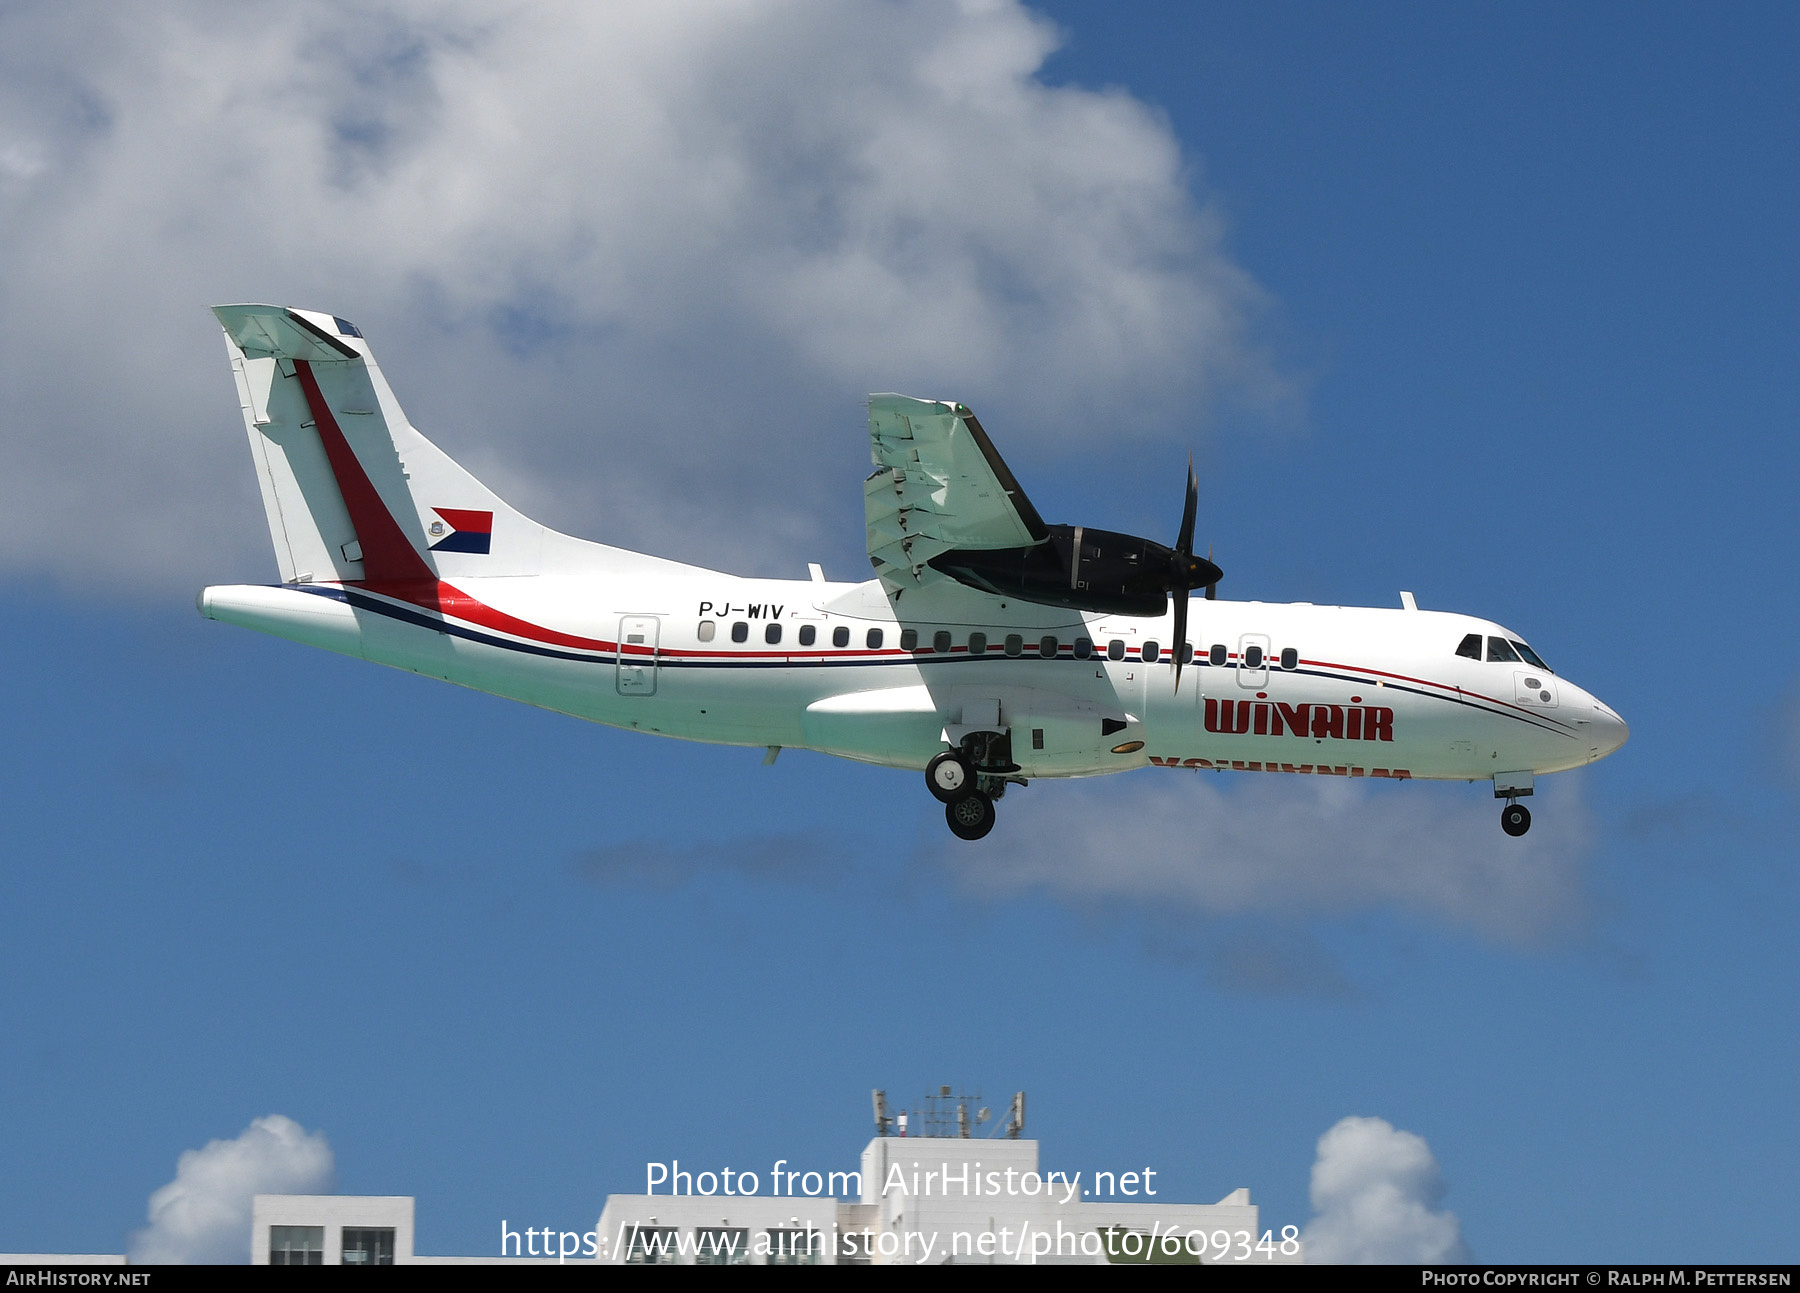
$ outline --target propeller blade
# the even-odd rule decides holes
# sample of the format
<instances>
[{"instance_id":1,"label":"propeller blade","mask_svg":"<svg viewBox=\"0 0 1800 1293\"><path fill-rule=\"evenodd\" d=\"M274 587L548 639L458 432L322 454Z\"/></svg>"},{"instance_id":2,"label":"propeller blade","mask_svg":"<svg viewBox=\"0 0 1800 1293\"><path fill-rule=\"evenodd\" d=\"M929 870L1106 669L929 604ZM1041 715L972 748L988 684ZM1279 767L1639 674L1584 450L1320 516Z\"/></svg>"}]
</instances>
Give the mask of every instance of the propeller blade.
<instances>
[{"instance_id":1,"label":"propeller blade","mask_svg":"<svg viewBox=\"0 0 1800 1293\"><path fill-rule=\"evenodd\" d=\"M1197 511L1198 483L1191 452L1187 475L1186 497L1183 516L1176 545L1176 551L1184 556L1193 556L1194 531Z\"/></svg>"},{"instance_id":2,"label":"propeller blade","mask_svg":"<svg viewBox=\"0 0 1800 1293\"><path fill-rule=\"evenodd\" d=\"M1197 514L1198 482L1191 451L1187 472L1184 509L1175 547L1175 577L1169 592L1174 601L1173 645L1174 690L1178 693L1186 642L1186 631L1193 551L1194 532Z\"/></svg>"},{"instance_id":3,"label":"propeller blade","mask_svg":"<svg viewBox=\"0 0 1800 1293\"><path fill-rule=\"evenodd\" d=\"M1184 589L1173 593L1175 599L1173 628L1174 674L1174 691L1178 694L1184 657L1186 653L1186 639L1189 604L1189 591Z\"/></svg>"},{"instance_id":4,"label":"propeller blade","mask_svg":"<svg viewBox=\"0 0 1800 1293\"><path fill-rule=\"evenodd\" d=\"M1205 598L1208 600L1216 600L1216 593L1217 583L1214 581L1206 585L1205 592ZM1209 543L1208 556L1208 563L1212 564L1213 550L1212 545Z\"/></svg>"}]
</instances>

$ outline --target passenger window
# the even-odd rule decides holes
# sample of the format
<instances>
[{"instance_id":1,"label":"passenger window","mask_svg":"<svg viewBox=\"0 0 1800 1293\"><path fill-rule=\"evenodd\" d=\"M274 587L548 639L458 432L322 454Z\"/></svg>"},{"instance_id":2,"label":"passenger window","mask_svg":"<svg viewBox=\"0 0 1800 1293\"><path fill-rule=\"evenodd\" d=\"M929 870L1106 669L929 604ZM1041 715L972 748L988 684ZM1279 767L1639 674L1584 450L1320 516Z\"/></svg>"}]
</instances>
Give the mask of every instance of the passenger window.
<instances>
[{"instance_id":1,"label":"passenger window","mask_svg":"<svg viewBox=\"0 0 1800 1293\"><path fill-rule=\"evenodd\" d=\"M873 650L882 648L885 633L879 628L871 628L866 632L866 648Z\"/></svg>"},{"instance_id":2,"label":"passenger window","mask_svg":"<svg viewBox=\"0 0 1800 1293\"><path fill-rule=\"evenodd\" d=\"M1181 644L1180 653L1181 661L1184 665L1192 662L1194 655L1194 646L1190 643L1185 642Z\"/></svg>"},{"instance_id":3,"label":"passenger window","mask_svg":"<svg viewBox=\"0 0 1800 1293\"><path fill-rule=\"evenodd\" d=\"M1079 637L1074 642L1073 651L1076 658L1085 660L1091 657L1093 653L1094 645L1090 639L1085 637Z\"/></svg>"},{"instance_id":4,"label":"passenger window","mask_svg":"<svg viewBox=\"0 0 1800 1293\"><path fill-rule=\"evenodd\" d=\"M704 620L699 623L698 630L698 640L702 642L709 642L713 640L716 634L717 622L710 620Z\"/></svg>"},{"instance_id":5,"label":"passenger window","mask_svg":"<svg viewBox=\"0 0 1800 1293\"><path fill-rule=\"evenodd\" d=\"M917 630L908 628L901 631L900 640L900 649L910 652L917 649L918 641L918 635Z\"/></svg>"},{"instance_id":6,"label":"passenger window","mask_svg":"<svg viewBox=\"0 0 1800 1293\"><path fill-rule=\"evenodd\" d=\"M951 651L952 641L952 634L947 631L936 631L933 638L933 651L940 654L947 654Z\"/></svg>"},{"instance_id":7,"label":"passenger window","mask_svg":"<svg viewBox=\"0 0 1800 1293\"><path fill-rule=\"evenodd\" d=\"M833 646L839 648L847 647L850 639L850 631L847 626L838 626L833 629L832 640Z\"/></svg>"},{"instance_id":8,"label":"passenger window","mask_svg":"<svg viewBox=\"0 0 1800 1293\"><path fill-rule=\"evenodd\" d=\"M1225 644L1212 644L1208 656L1209 663L1216 667L1224 667L1228 661L1228 651Z\"/></svg>"},{"instance_id":9,"label":"passenger window","mask_svg":"<svg viewBox=\"0 0 1800 1293\"><path fill-rule=\"evenodd\" d=\"M1117 661L1125 659L1126 653L1126 645L1124 641L1119 639L1111 639L1107 645L1107 659Z\"/></svg>"},{"instance_id":10,"label":"passenger window","mask_svg":"<svg viewBox=\"0 0 1800 1293\"><path fill-rule=\"evenodd\" d=\"M765 642L769 644L779 644L783 634L783 626L779 623L773 623L766 626L765 631Z\"/></svg>"},{"instance_id":11,"label":"passenger window","mask_svg":"<svg viewBox=\"0 0 1800 1293\"><path fill-rule=\"evenodd\" d=\"M816 639L816 627L810 624L800 626L799 635L799 643L803 646L812 646Z\"/></svg>"},{"instance_id":12,"label":"passenger window","mask_svg":"<svg viewBox=\"0 0 1800 1293\"><path fill-rule=\"evenodd\" d=\"M1251 645L1246 648L1244 655L1244 665L1253 670L1261 669L1264 665L1264 655L1263 648L1259 645Z\"/></svg>"},{"instance_id":13,"label":"passenger window","mask_svg":"<svg viewBox=\"0 0 1800 1293\"><path fill-rule=\"evenodd\" d=\"M980 656L985 654L987 647L987 641L985 633L979 632L972 632L969 637L968 648L971 656Z\"/></svg>"},{"instance_id":14,"label":"passenger window","mask_svg":"<svg viewBox=\"0 0 1800 1293\"><path fill-rule=\"evenodd\" d=\"M1293 670L1297 668L1298 658L1297 650L1291 647L1283 649L1280 656L1280 667L1284 670Z\"/></svg>"},{"instance_id":15,"label":"passenger window","mask_svg":"<svg viewBox=\"0 0 1800 1293\"><path fill-rule=\"evenodd\" d=\"M1059 641L1054 635L1047 635L1041 639L1039 646L1040 657L1049 658L1055 658L1059 650Z\"/></svg>"},{"instance_id":16,"label":"passenger window","mask_svg":"<svg viewBox=\"0 0 1800 1293\"><path fill-rule=\"evenodd\" d=\"M1023 647L1022 635L1012 634L1006 637L1004 643L1005 654L1010 657L1017 657L1022 655Z\"/></svg>"},{"instance_id":17,"label":"passenger window","mask_svg":"<svg viewBox=\"0 0 1800 1293\"><path fill-rule=\"evenodd\" d=\"M1457 656L1479 661L1482 657L1482 635L1475 633L1471 633L1466 635L1456 649Z\"/></svg>"},{"instance_id":18,"label":"passenger window","mask_svg":"<svg viewBox=\"0 0 1800 1293\"><path fill-rule=\"evenodd\" d=\"M731 640L736 643L746 642L748 638L748 626L746 622L740 621L733 623L731 630Z\"/></svg>"},{"instance_id":19,"label":"passenger window","mask_svg":"<svg viewBox=\"0 0 1800 1293\"><path fill-rule=\"evenodd\" d=\"M1492 662L1520 662L1520 658L1505 639L1490 635L1487 640L1487 661Z\"/></svg>"},{"instance_id":20,"label":"passenger window","mask_svg":"<svg viewBox=\"0 0 1800 1293\"><path fill-rule=\"evenodd\" d=\"M1142 645L1141 656L1145 663L1153 663L1158 660L1160 653L1159 645L1154 641L1147 641Z\"/></svg>"}]
</instances>

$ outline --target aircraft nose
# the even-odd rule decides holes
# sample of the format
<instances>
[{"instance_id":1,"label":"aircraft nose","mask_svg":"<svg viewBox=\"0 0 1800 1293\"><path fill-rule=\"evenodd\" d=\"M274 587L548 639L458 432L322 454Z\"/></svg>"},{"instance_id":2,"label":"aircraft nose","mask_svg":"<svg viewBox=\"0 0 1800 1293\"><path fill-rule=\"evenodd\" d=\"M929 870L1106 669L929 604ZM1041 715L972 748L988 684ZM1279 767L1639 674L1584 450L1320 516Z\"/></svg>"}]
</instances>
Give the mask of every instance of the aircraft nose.
<instances>
[{"instance_id":1,"label":"aircraft nose","mask_svg":"<svg viewBox=\"0 0 1800 1293\"><path fill-rule=\"evenodd\" d=\"M1629 728L1623 718L1596 697L1593 701L1594 717L1592 722L1590 742L1592 751L1590 761L1597 760L1614 752L1623 746L1629 738Z\"/></svg>"}]
</instances>

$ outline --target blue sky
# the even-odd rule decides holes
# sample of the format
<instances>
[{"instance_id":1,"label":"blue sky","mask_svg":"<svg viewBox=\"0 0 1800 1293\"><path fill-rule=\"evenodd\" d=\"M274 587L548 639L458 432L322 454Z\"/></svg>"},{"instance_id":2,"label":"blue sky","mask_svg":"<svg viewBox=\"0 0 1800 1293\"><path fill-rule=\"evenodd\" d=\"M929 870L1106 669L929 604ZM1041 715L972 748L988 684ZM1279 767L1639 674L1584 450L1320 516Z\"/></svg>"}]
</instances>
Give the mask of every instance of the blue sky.
<instances>
[{"instance_id":1,"label":"blue sky","mask_svg":"<svg viewBox=\"0 0 1800 1293\"><path fill-rule=\"evenodd\" d=\"M1794 15L1788 8L1038 5L1059 33L1004 5L988 29L947 5L879 10L897 57L934 48L1015 91L982 131L958 130L846 73L840 86L902 155L984 167L1024 250L1010 263L962 225L979 189L883 218L923 229L895 260L925 283L965 256L995 273L960 306L988 324L960 350L914 330L842 340L794 321L838 300L813 254L852 203L808 114L769 79L719 90L763 132L736 157L819 200L755 226L733 208L702 228L642 216L659 141L574 185L567 175L597 118L523 151L546 196L537 208L497 181L416 253L381 219L450 205L430 165L463 142L425 22L397 5L362 30L308 9L254 34L209 24L207 6L92 49L52 11L13 12L0 114L0 211L37 253L0 272L5 614L7 863L0 876L0 1251L118 1251L180 1154L276 1112L329 1136L343 1191L418 1195L420 1252L488 1252L501 1219L582 1229L655 1158L707 1166L848 1165L868 1134L868 1088L909 1102L941 1082L1030 1095L1029 1127L1054 1167L1155 1167L1171 1199L1208 1201L1247 1184L1269 1224L1305 1224L1315 1142L1346 1114L1379 1116L1428 1140L1470 1252L1483 1261L1791 1260L1800 1128L1794 1105L1796 617L1787 588L1796 470ZM949 849L937 808L910 774L637 738L201 621L191 607L199 583L275 577L226 369L205 306L268 297L340 312L363 326L414 421L525 507L572 531L762 575L860 568L861 395L891 388L967 399L1047 517L1167 535L1192 447L1225 596L1438 607L1498 618L1631 721L1630 745L1538 795L1534 835L1509 855L1482 787L1405 784L1326 813L1303 791L1123 778L1009 795L991 856ZM183 60L240 40L246 69L287 55L359 112L329 120L308 214L356 211L313 245L217 186L226 157L156 127L202 111ZM1259 871L1256 900L1232 911L1178 889L1161 902L1068 879L1137 854ZM802 8L745 20L744 41L806 34L824 64L861 57L857 21ZM1402 822L1450 897L1413 898L1387 855L1356 842ZM1209 854L1209 824L1287 815L1303 830L1245 859ZM763 255L773 277L715 292L672 271L736 246ZM526 96L536 33L495 48L483 93ZM645 86L718 56L675 21ZM1060 139L1095 151L1094 180L1043 181ZM733 418L792 389L791 435ZM1054 839L1078 821L1092 850L1034 870ZM1069 300L1151 322L1097 334ZM698 138L723 109L678 97ZM1042 360L1090 349L1093 370Z\"/></svg>"}]
</instances>

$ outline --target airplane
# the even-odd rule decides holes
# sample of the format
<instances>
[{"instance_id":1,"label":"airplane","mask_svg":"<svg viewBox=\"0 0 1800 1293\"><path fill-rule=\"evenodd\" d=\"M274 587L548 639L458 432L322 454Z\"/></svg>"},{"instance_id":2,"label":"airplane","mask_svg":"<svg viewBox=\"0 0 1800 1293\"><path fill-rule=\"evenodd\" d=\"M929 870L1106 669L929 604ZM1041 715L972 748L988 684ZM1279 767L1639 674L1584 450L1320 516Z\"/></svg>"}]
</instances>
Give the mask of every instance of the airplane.
<instances>
[{"instance_id":1,"label":"airplane","mask_svg":"<svg viewBox=\"0 0 1800 1293\"><path fill-rule=\"evenodd\" d=\"M1625 744L1629 728L1614 710L1551 668L1518 633L1479 617L1420 609L1409 592L1394 609L1218 600L1219 566L1193 552L1198 485L1190 460L1184 511L1174 546L1091 527L1045 524L974 414L960 403L877 393L868 400L872 472L864 482L867 551L876 577L859 582L828 581L816 563L805 581L740 577L571 537L532 521L506 504L410 425L358 328L332 314L261 304L217 306L279 567L279 585L208 586L197 597L203 616L635 732L765 749L765 763L791 747L922 773L956 837L978 841L994 827L998 799L1035 779L1097 776L1141 768L1221 769L1393 780L1491 781L1508 835L1526 834L1535 777L1597 761Z\"/></svg>"}]
</instances>

